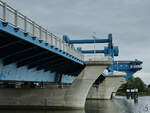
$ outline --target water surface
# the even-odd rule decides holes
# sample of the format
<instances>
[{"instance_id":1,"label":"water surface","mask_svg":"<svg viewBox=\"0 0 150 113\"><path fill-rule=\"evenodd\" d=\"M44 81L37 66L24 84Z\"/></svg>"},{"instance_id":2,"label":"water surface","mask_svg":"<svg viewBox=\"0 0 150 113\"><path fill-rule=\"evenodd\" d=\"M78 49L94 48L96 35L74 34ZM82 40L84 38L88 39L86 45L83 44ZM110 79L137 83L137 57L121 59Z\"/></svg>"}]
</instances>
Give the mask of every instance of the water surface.
<instances>
[{"instance_id":1,"label":"water surface","mask_svg":"<svg viewBox=\"0 0 150 113\"><path fill-rule=\"evenodd\" d=\"M150 97L139 97L139 99L138 104L135 104L133 100L128 100L124 97L118 97L112 100L88 100L86 103L86 105L85 110L53 110L55 109L51 110L0 110L0 113L150 113Z\"/></svg>"},{"instance_id":2,"label":"water surface","mask_svg":"<svg viewBox=\"0 0 150 113\"><path fill-rule=\"evenodd\" d=\"M98 100L87 101L86 104L86 110L85 108L86 113L150 113L150 97L139 97L139 100L137 104L135 104L133 100L129 99L128 101L125 97L118 97L112 100L102 100L98 101Z\"/></svg>"}]
</instances>

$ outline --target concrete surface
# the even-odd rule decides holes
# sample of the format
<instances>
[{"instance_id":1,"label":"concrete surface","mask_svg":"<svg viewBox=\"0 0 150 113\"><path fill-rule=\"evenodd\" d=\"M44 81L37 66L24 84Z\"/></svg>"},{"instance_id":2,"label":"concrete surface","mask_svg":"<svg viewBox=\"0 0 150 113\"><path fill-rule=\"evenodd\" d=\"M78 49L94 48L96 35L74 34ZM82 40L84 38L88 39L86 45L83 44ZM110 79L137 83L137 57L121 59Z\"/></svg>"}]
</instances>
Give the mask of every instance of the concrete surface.
<instances>
[{"instance_id":1,"label":"concrete surface","mask_svg":"<svg viewBox=\"0 0 150 113\"><path fill-rule=\"evenodd\" d=\"M51 84L47 87L43 89L0 89L0 106L2 107L9 106L13 106L36 107L53 107L70 108L75 109L84 108L85 103L86 99L88 93L90 88L94 82L98 77L104 70L107 66L111 65L113 63L110 61L88 61L87 63L86 61L86 66L82 72L79 75L73 82L71 86L64 86L61 88L59 88L57 84Z\"/></svg>"},{"instance_id":2,"label":"concrete surface","mask_svg":"<svg viewBox=\"0 0 150 113\"><path fill-rule=\"evenodd\" d=\"M123 78L125 75L126 74L116 74L118 75L104 76L106 77L105 80L96 87L91 87L91 88L88 94L87 99L103 99L101 100L111 99L111 96L112 92L117 92L118 88L123 84L125 83L125 79L124 81Z\"/></svg>"}]
</instances>

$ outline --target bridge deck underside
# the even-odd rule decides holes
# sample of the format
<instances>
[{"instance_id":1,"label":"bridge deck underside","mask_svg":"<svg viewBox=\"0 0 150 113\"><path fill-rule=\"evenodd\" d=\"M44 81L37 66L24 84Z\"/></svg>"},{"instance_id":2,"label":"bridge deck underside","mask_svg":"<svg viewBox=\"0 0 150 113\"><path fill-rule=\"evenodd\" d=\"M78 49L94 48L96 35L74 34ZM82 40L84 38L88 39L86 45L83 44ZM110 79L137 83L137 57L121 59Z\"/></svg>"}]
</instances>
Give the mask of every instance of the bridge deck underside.
<instances>
[{"instance_id":1,"label":"bridge deck underside","mask_svg":"<svg viewBox=\"0 0 150 113\"><path fill-rule=\"evenodd\" d=\"M30 43L27 41L12 35L7 32L0 30L0 60L2 60L4 66L6 66L13 63L16 63L17 68L19 68L23 66L27 66L28 69L36 68L38 72L40 70L55 72L62 74L69 74L76 75L73 73L78 72L80 72L83 68L84 66L78 63L64 57L60 55L50 51L32 43ZM37 39L32 38L34 39L32 40L37 40ZM40 42L42 43L39 39L38 41Z\"/></svg>"}]
</instances>

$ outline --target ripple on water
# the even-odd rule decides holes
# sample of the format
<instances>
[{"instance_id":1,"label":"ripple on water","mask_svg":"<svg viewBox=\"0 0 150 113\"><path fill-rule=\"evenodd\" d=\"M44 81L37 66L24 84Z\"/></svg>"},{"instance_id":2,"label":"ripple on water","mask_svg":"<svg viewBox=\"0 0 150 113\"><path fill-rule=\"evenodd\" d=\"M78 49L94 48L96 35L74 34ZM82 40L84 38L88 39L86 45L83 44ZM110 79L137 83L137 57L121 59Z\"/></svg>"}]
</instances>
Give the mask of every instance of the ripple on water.
<instances>
[{"instance_id":1,"label":"ripple on water","mask_svg":"<svg viewBox=\"0 0 150 113\"><path fill-rule=\"evenodd\" d=\"M111 100L88 100L86 103L86 105L85 110L53 110L55 109L51 110L0 110L0 113L150 113L150 96L146 96L148 97L139 97L139 101L138 104L134 104L134 101L132 100L128 100L124 97L116 97L115 99Z\"/></svg>"}]
</instances>

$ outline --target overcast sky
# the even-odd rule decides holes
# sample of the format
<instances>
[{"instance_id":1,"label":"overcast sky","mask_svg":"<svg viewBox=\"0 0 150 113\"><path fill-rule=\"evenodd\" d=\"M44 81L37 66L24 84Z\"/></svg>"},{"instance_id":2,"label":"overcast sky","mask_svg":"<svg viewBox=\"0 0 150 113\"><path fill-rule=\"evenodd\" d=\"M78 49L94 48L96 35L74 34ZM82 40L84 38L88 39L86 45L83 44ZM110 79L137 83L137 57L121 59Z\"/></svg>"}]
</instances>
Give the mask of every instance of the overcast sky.
<instances>
[{"instance_id":1,"label":"overcast sky","mask_svg":"<svg viewBox=\"0 0 150 113\"><path fill-rule=\"evenodd\" d=\"M93 32L96 32L96 37L103 38L100 36L107 36L108 33L113 33L113 38L114 44L119 46L120 53L117 59L122 60L131 60L138 59L144 62L143 66L143 70L134 75L140 77L148 84L150 84L150 65L149 67L150 59L149 61L150 55L150 0L3 0L22 13L49 30L51 32L59 36L65 34L69 35L71 39L87 39L92 38Z\"/></svg>"}]
</instances>

